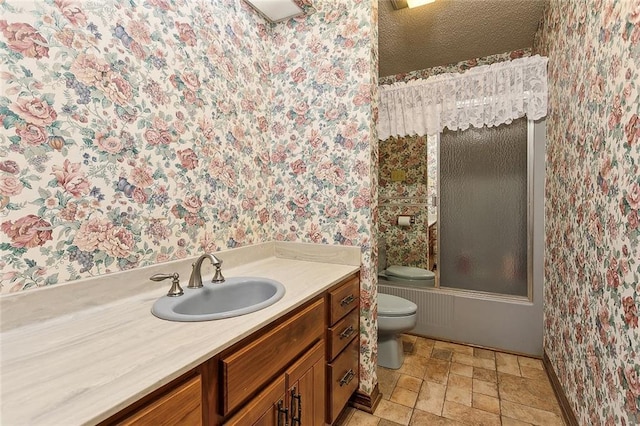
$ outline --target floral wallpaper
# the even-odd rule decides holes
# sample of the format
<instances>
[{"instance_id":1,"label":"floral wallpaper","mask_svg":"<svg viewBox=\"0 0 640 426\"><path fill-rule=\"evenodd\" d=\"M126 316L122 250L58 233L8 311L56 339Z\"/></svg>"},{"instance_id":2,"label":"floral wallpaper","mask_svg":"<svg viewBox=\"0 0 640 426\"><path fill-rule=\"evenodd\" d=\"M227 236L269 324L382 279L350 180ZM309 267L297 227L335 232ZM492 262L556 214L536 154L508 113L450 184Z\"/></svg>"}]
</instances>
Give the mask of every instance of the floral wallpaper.
<instances>
[{"instance_id":1,"label":"floral wallpaper","mask_svg":"<svg viewBox=\"0 0 640 426\"><path fill-rule=\"evenodd\" d=\"M68 0L7 0L0 3L0 54L2 58L0 104L0 256L2 293L24 290L273 239L362 246L360 390L370 394L376 382L376 247L369 241L377 239L377 138L375 129L377 88L377 1L318 1L306 10L310 14L271 26L241 0L152 0L88 2Z\"/></svg>"},{"instance_id":2,"label":"floral wallpaper","mask_svg":"<svg viewBox=\"0 0 640 426\"><path fill-rule=\"evenodd\" d=\"M270 234L266 173L269 166L269 143L264 131L269 115L268 105L261 100L269 94L269 41L263 21L239 1L196 2L153 0L127 3L54 0L50 1L9 1L0 3L0 52L3 61L0 100L0 177L1 293L17 291L194 255L264 240Z\"/></svg>"},{"instance_id":3,"label":"floral wallpaper","mask_svg":"<svg viewBox=\"0 0 640 426\"><path fill-rule=\"evenodd\" d=\"M549 113L547 119L547 137L544 347L580 424L599 425L640 425L640 330L638 326L638 309L640 305L640 227L638 219L640 211L640 98L640 2L627 0L552 0L545 9L544 24L537 35L536 50L549 57Z\"/></svg>"},{"instance_id":4,"label":"floral wallpaper","mask_svg":"<svg viewBox=\"0 0 640 426\"><path fill-rule=\"evenodd\" d=\"M273 97L270 128L272 141L271 167L272 179L269 190L269 202L272 207L271 219L275 239L361 246L363 263L361 271L361 347L360 388L369 395L376 381L375 374L377 346L375 257L371 242L376 236L374 207L377 203L377 171L377 141L373 111L377 85L377 2L322 0L313 3L316 12L303 19L294 19L273 28L274 48L272 70Z\"/></svg>"},{"instance_id":5,"label":"floral wallpaper","mask_svg":"<svg viewBox=\"0 0 640 426\"><path fill-rule=\"evenodd\" d=\"M379 152L379 179L380 213L379 232L386 244L387 264L413 266L428 269L429 265L428 260L428 211L424 204L427 198L427 136L416 137L390 138L380 143ZM408 227L401 227L397 225L397 219L399 215L409 215L414 217L416 223ZM405 179L401 181L394 181L391 174L395 171L405 172Z\"/></svg>"}]
</instances>

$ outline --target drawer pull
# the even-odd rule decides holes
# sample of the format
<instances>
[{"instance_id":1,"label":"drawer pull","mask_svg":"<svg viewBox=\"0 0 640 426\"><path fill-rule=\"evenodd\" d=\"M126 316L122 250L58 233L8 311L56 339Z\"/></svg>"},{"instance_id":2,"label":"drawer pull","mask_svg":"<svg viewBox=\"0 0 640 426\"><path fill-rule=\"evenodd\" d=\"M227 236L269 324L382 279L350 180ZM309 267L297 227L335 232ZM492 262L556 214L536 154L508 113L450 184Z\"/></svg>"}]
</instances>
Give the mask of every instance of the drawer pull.
<instances>
[{"instance_id":1,"label":"drawer pull","mask_svg":"<svg viewBox=\"0 0 640 426\"><path fill-rule=\"evenodd\" d=\"M340 301L340 305L344 307L352 303L355 299L356 298L352 295L350 295L344 298Z\"/></svg>"},{"instance_id":2,"label":"drawer pull","mask_svg":"<svg viewBox=\"0 0 640 426\"><path fill-rule=\"evenodd\" d=\"M347 338L353 335L354 331L355 331L352 325L351 325L341 332L339 336L340 340Z\"/></svg>"},{"instance_id":3,"label":"drawer pull","mask_svg":"<svg viewBox=\"0 0 640 426\"><path fill-rule=\"evenodd\" d=\"M349 384L355 375L354 371L351 369L349 369L347 373L343 376L339 383L341 387Z\"/></svg>"}]
</instances>

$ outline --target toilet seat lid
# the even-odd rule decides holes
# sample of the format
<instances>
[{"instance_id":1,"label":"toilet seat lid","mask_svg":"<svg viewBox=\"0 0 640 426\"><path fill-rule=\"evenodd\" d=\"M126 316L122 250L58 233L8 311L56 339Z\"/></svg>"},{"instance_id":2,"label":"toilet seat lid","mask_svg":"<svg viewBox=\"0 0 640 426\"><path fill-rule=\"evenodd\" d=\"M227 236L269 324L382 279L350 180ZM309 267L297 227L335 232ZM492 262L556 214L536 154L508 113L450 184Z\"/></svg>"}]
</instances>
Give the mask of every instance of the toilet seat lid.
<instances>
[{"instance_id":1,"label":"toilet seat lid","mask_svg":"<svg viewBox=\"0 0 640 426\"><path fill-rule=\"evenodd\" d=\"M407 279L418 280L429 280L435 279L435 273L431 271L421 268L404 266L394 265L390 265L386 270L387 275L389 275Z\"/></svg>"},{"instance_id":2,"label":"toilet seat lid","mask_svg":"<svg viewBox=\"0 0 640 426\"><path fill-rule=\"evenodd\" d=\"M380 293L378 295L378 314L381 316L403 316L415 314L417 311L417 305L410 301L396 296Z\"/></svg>"}]
</instances>

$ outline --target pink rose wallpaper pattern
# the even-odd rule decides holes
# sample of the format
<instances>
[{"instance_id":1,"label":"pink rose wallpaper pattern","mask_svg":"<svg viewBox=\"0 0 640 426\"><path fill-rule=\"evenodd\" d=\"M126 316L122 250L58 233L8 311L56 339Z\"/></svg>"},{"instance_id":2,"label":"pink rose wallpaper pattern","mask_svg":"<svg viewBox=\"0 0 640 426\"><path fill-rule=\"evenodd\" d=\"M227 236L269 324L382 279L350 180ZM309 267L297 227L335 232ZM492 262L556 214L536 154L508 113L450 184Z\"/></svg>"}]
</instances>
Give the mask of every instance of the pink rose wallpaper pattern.
<instances>
[{"instance_id":1,"label":"pink rose wallpaper pattern","mask_svg":"<svg viewBox=\"0 0 640 426\"><path fill-rule=\"evenodd\" d=\"M241 0L159 0L86 2L69 0L8 0L0 3L0 54L2 58L0 105L0 257L2 293L25 290L274 239L362 246L361 390L369 394L375 383L376 322L375 253L377 186L377 143L374 114L377 85L377 3L361 0L342 2L324 0L305 5L308 15L271 26Z\"/></svg>"},{"instance_id":2,"label":"pink rose wallpaper pattern","mask_svg":"<svg viewBox=\"0 0 640 426\"><path fill-rule=\"evenodd\" d=\"M640 144L638 121L640 110L640 2L628 0L599 0L581 1L553 0L546 6L543 24L537 35L535 51L549 57L549 113L547 117L545 267L544 348L581 425L625 425L640 424L640 331L638 327L638 307L640 303L640 232L638 226L640 183Z\"/></svg>"}]
</instances>

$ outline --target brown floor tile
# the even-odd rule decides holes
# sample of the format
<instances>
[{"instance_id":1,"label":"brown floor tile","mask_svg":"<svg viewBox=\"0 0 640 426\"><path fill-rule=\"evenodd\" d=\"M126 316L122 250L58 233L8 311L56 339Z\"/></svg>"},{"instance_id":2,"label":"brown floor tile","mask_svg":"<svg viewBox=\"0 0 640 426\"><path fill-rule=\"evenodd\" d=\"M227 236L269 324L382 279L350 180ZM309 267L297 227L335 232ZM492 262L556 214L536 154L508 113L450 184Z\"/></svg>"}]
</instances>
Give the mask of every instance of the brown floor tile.
<instances>
[{"instance_id":1,"label":"brown floor tile","mask_svg":"<svg viewBox=\"0 0 640 426\"><path fill-rule=\"evenodd\" d=\"M457 426L462 425L462 423L426 412L415 409L410 422L410 426Z\"/></svg>"},{"instance_id":2,"label":"brown floor tile","mask_svg":"<svg viewBox=\"0 0 640 426\"><path fill-rule=\"evenodd\" d=\"M469 346L454 343L439 341L435 341L434 348L437 349L445 349L453 351L453 352L468 355L473 355L473 348Z\"/></svg>"},{"instance_id":3,"label":"brown floor tile","mask_svg":"<svg viewBox=\"0 0 640 426\"><path fill-rule=\"evenodd\" d=\"M452 351L446 349L442 349L434 348L431 353L431 358L434 358L449 361L451 360L453 353Z\"/></svg>"},{"instance_id":4,"label":"brown floor tile","mask_svg":"<svg viewBox=\"0 0 640 426\"><path fill-rule=\"evenodd\" d=\"M446 385L449 373L450 363L446 361L432 358L430 358L427 363L423 378L428 381L434 382Z\"/></svg>"},{"instance_id":5,"label":"brown floor tile","mask_svg":"<svg viewBox=\"0 0 640 426\"><path fill-rule=\"evenodd\" d=\"M408 425L411 417L412 409L403 405L384 400L381 400L378 406L373 414L377 417L384 419L403 425Z\"/></svg>"},{"instance_id":6,"label":"brown floor tile","mask_svg":"<svg viewBox=\"0 0 640 426\"><path fill-rule=\"evenodd\" d=\"M446 390L446 386L439 384L425 381L419 393L419 395L414 408L440 416L442 412L442 408L444 403Z\"/></svg>"},{"instance_id":7,"label":"brown floor tile","mask_svg":"<svg viewBox=\"0 0 640 426\"><path fill-rule=\"evenodd\" d=\"M447 426L464 425L492 425L517 426L542 425L546 426L563 425L560 409L542 362L538 359L515 355L409 335L401 335L406 358L400 369L394 370L378 367L378 382L383 398L373 415L351 408L338 426L356 426L443 425Z\"/></svg>"},{"instance_id":8,"label":"brown floor tile","mask_svg":"<svg viewBox=\"0 0 640 426\"><path fill-rule=\"evenodd\" d=\"M496 382L497 380L497 375L495 370L490 370L482 368L477 367L473 367L473 378L489 382Z\"/></svg>"},{"instance_id":9,"label":"brown floor tile","mask_svg":"<svg viewBox=\"0 0 640 426\"><path fill-rule=\"evenodd\" d=\"M480 348L475 348L474 347L473 352L474 357L487 359L494 360L495 358L495 353L494 351Z\"/></svg>"},{"instance_id":10,"label":"brown floor tile","mask_svg":"<svg viewBox=\"0 0 640 426\"><path fill-rule=\"evenodd\" d=\"M380 391L382 394L384 399L389 399L399 379L400 375L396 370L387 369L382 367L377 368L378 383Z\"/></svg>"},{"instance_id":11,"label":"brown floor tile","mask_svg":"<svg viewBox=\"0 0 640 426\"><path fill-rule=\"evenodd\" d=\"M488 382L476 379L473 379L473 387L472 389L474 393L478 393L494 397L498 397L498 387L496 383Z\"/></svg>"},{"instance_id":12,"label":"brown floor tile","mask_svg":"<svg viewBox=\"0 0 640 426\"><path fill-rule=\"evenodd\" d=\"M445 402L448 401L471 407L472 405L472 393L471 389L467 389L448 385L446 391Z\"/></svg>"},{"instance_id":13,"label":"brown floor tile","mask_svg":"<svg viewBox=\"0 0 640 426\"><path fill-rule=\"evenodd\" d=\"M454 362L466 365L473 366L474 364L474 358L472 355L459 353L455 352L457 353L454 353L452 358L452 362Z\"/></svg>"},{"instance_id":14,"label":"brown floor tile","mask_svg":"<svg viewBox=\"0 0 640 426\"><path fill-rule=\"evenodd\" d=\"M472 407L485 411L496 414L500 415L500 399L492 397L478 393L474 393L472 397Z\"/></svg>"},{"instance_id":15,"label":"brown floor tile","mask_svg":"<svg viewBox=\"0 0 640 426\"><path fill-rule=\"evenodd\" d=\"M474 367L484 368L489 370L493 370L496 369L496 364L495 360L482 358L474 357L473 364Z\"/></svg>"},{"instance_id":16,"label":"brown floor tile","mask_svg":"<svg viewBox=\"0 0 640 426\"><path fill-rule=\"evenodd\" d=\"M488 426L500 426L501 422L499 416L488 412L473 408L469 406L458 404L454 402L446 401L443 408L443 416L455 420L462 422L469 425Z\"/></svg>"},{"instance_id":17,"label":"brown floor tile","mask_svg":"<svg viewBox=\"0 0 640 426\"><path fill-rule=\"evenodd\" d=\"M552 411L561 416L561 413L558 403L552 388L548 381L544 381L535 379L529 379L501 373L498 377L498 384L500 399L503 401L508 401L547 411Z\"/></svg>"},{"instance_id":18,"label":"brown floor tile","mask_svg":"<svg viewBox=\"0 0 640 426\"><path fill-rule=\"evenodd\" d=\"M518 357L514 355L497 352L496 355L496 360L497 370L500 372L510 374L517 376L521 375L518 361Z\"/></svg>"},{"instance_id":19,"label":"brown floor tile","mask_svg":"<svg viewBox=\"0 0 640 426\"><path fill-rule=\"evenodd\" d=\"M468 377L472 377L473 375L473 367L471 366L452 362L450 366L450 373L452 373Z\"/></svg>"},{"instance_id":20,"label":"brown floor tile","mask_svg":"<svg viewBox=\"0 0 640 426\"><path fill-rule=\"evenodd\" d=\"M396 386L389 400L390 402L394 402L408 407L413 408L417 399L418 393L398 386Z\"/></svg>"},{"instance_id":21,"label":"brown floor tile","mask_svg":"<svg viewBox=\"0 0 640 426\"><path fill-rule=\"evenodd\" d=\"M472 390L472 378L458 375L450 373L449 376L447 386L450 387L457 387L463 389Z\"/></svg>"},{"instance_id":22,"label":"brown floor tile","mask_svg":"<svg viewBox=\"0 0 640 426\"><path fill-rule=\"evenodd\" d=\"M416 351L416 347L415 343L417 339L417 337L416 336L406 335L401 335L401 339L403 346L403 350L405 354L415 354Z\"/></svg>"},{"instance_id":23,"label":"brown floor tile","mask_svg":"<svg viewBox=\"0 0 640 426\"><path fill-rule=\"evenodd\" d=\"M435 342L433 340L424 338L418 337L415 343L415 347L416 351L415 354L421 356L428 358L430 357Z\"/></svg>"},{"instance_id":24,"label":"brown floor tile","mask_svg":"<svg viewBox=\"0 0 640 426\"><path fill-rule=\"evenodd\" d=\"M559 415L555 413L516 403L508 401L501 400L501 412L503 416L537 425L546 426L564 426L563 421Z\"/></svg>"},{"instance_id":25,"label":"brown floor tile","mask_svg":"<svg viewBox=\"0 0 640 426\"><path fill-rule=\"evenodd\" d=\"M358 410L354 410L354 412L345 424L345 426L378 426L380 421L381 420L377 417L363 411Z\"/></svg>"},{"instance_id":26,"label":"brown floor tile","mask_svg":"<svg viewBox=\"0 0 640 426\"><path fill-rule=\"evenodd\" d=\"M544 370L544 367L542 361L538 359L526 357L518 356L518 361L521 368L523 367L534 368L540 370Z\"/></svg>"},{"instance_id":27,"label":"brown floor tile","mask_svg":"<svg viewBox=\"0 0 640 426\"><path fill-rule=\"evenodd\" d=\"M416 377L405 375L400 375L398 380L396 386L399 387L410 390L414 392L419 392L421 386L423 381L422 379Z\"/></svg>"},{"instance_id":28,"label":"brown floor tile","mask_svg":"<svg viewBox=\"0 0 640 426\"><path fill-rule=\"evenodd\" d=\"M380 421L378 424L378 426L402 426L398 423L394 422L384 419L380 419Z\"/></svg>"},{"instance_id":29,"label":"brown floor tile","mask_svg":"<svg viewBox=\"0 0 640 426\"><path fill-rule=\"evenodd\" d=\"M422 378L425 373L427 365L430 361L430 359L417 355L407 355L402 366L396 371L401 374L409 375L415 377Z\"/></svg>"},{"instance_id":30,"label":"brown floor tile","mask_svg":"<svg viewBox=\"0 0 640 426\"><path fill-rule=\"evenodd\" d=\"M548 377L546 371L535 368L530 367L521 365L520 367L521 375L526 378L547 381Z\"/></svg>"},{"instance_id":31,"label":"brown floor tile","mask_svg":"<svg viewBox=\"0 0 640 426\"><path fill-rule=\"evenodd\" d=\"M521 420L512 419L508 417L502 416L501 418L502 422L502 426L532 426L532 424L527 422L519 421Z\"/></svg>"}]
</instances>

